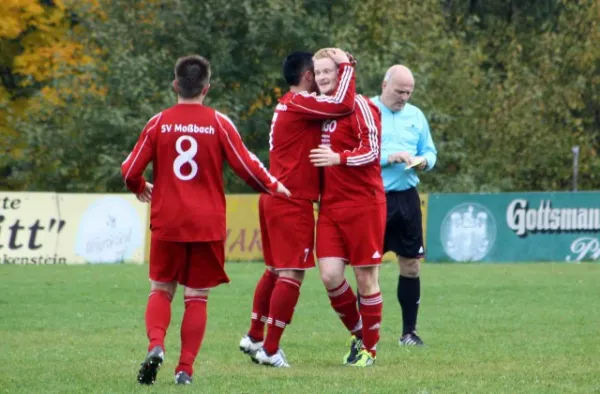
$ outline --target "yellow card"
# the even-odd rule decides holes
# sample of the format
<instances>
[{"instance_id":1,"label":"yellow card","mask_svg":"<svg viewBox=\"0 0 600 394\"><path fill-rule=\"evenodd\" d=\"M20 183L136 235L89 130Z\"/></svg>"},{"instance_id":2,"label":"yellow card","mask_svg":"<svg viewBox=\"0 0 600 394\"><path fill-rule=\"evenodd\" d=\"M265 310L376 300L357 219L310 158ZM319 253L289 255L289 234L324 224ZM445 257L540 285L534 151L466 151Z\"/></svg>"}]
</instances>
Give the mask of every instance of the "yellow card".
<instances>
[{"instance_id":1,"label":"yellow card","mask_svg":"<svg viewBox=\"0 0 600 394\"><path fill-rule=\"evenodd\" d=\"M417 166L418 166L424 162L426 160L422 157L417 157L413 162L411 165L407 165L405 168L405 171Z\"/></svg>"}]
</instances>

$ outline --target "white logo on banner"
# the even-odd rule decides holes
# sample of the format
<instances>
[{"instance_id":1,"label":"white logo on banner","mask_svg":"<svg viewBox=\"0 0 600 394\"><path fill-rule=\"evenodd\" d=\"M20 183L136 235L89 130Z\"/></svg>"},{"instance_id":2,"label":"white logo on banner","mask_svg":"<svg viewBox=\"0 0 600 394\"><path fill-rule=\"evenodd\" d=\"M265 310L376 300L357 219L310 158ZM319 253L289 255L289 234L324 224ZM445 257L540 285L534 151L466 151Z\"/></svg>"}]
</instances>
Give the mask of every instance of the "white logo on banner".
<instances>
[{"instance_id":1,"label":"white logo on banner","mask_svg":"<svg viewBox=\"0 0 600 394\"><path fill-rule=\"evenodd\" d=\"M83 214L80 220L75 248L76 253L92 263L114 263L123 261L132 257L135 250L142 245L144 236L143 227L135 208L126 200L120 197L108 196L94 201Z\"/></svg>"},{"instance_id":2,"label":"white logo on banner","mask_svg":"<svg viewBox=\"0 0 600 394\"><path fill-rule=\"evenodd\" d=\"M475 203L465 203L455 207L447 214L442 223L441 228L441 240L444 251L451 258L456 261L479 261L485 258L492 248L495 242L497 229L495 220L492 214L482 205Z\"/></svg>"}]
</instances>

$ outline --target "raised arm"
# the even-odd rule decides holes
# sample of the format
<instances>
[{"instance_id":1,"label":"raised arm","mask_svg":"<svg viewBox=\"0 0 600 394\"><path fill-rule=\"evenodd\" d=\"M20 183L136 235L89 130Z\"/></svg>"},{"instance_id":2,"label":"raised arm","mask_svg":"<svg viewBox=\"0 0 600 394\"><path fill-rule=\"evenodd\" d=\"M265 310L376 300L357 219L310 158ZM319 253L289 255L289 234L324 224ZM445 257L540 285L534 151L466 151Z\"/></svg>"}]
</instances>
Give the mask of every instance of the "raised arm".
<instances>
[{"instance_id":1,"label":"raised arm","mask_svg":"<svg viewBox=\"0 0 600 394\"><path fill-rule=\"evenodd\" d=\"M161 112L150 119L144 128L133 150L128 156L122 164L121 169L123 178L128 189L135 194L138 195L143 192L146 184L143 173L153 157L152 136L160 122L162 114Z\"/></svg>"},{"instance_id":2,"label":"raised arm","mask_svg":"<svg viewBox=\"0 0 600 394\"><path fill-rule=\"evenodd\" d=\"M356 93L355 72L354 67L349 63L342 63L340 67L338 75L338 84L336 90L332 96L321 95L314 93L302 92L295 94L287 105L287 111L298 113L310 118L318 120L322 120L344 116L350 114L354 109Z\"/></svg>"}]
</instances>

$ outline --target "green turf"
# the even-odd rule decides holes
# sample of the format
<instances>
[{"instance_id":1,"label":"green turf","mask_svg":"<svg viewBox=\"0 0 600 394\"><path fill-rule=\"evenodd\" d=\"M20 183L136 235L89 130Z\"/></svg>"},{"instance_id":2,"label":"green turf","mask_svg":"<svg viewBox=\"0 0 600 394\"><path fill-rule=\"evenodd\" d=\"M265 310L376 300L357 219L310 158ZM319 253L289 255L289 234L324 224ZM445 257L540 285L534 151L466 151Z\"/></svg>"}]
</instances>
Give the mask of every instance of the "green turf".
<instances>
[{"instance_id":1,"label":"green turf","mask_svg":"<svg viewBox=\"0 0 600 394\"><path fill-rule=\"evenodd\" d=\"M213 292L209 298L209 320L204 344L197 362L194 385L184 390L220 393L323 393L346 392L383 393L469 393L600 392L600 264L580 264L424 265L420 322L420 332L427 345L423 348L400 348L397 343L400 316L396 298L397 268L389 263L382 268L381 281L384 297L384 319L376 366L367 370L341 366L347 336L329 304L315 270L308 273L292 326L286 331L282 345L293 368L282 370L254 365L237 348L239 340L247 329L254 286L263 269L261 264L232 263L227 266L232 283ZM167 340L167 359L153 388L141 387L134 382L138 367L146 349L143 315L148 292L146 267L130 265L102 266L0 266L0 392L41 393L80 393L179 392L183 389L172 384L173 371L179 351L179 323L182 310L181 292L174 300L173 322Z\"/></svg>"}]
</instances>

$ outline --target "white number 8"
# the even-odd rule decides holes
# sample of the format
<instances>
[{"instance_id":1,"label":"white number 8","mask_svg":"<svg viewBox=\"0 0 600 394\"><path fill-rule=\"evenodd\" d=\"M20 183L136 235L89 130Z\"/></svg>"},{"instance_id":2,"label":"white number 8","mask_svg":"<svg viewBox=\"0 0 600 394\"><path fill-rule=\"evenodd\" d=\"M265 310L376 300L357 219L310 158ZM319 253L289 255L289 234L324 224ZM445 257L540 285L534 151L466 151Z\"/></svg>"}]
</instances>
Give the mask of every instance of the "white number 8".
<instances>
[{"instance_id":1,"label":"white number 8","mask_svg":"<svg viewBox=\"0 0 600 394\"><path fill-rule=\"evenodd\" d=\"M195 155L196 155L198 146L196 140L190 136L185 135L178 138L176 142L176 150L179 155L176 158L173 163L173 170L176 176L181 180L186 181L191 179L195 177L198 171L198 164L193 160ZM182 166L188 162L191 167L190 173L186 175L182 174L181 170ZM190 143L190 147L186 150L183 150L182 145L183 141L187 141Z\"/></svg>"}]
</instances>

